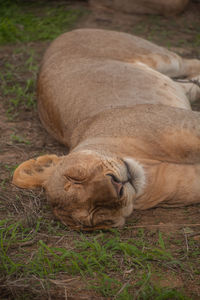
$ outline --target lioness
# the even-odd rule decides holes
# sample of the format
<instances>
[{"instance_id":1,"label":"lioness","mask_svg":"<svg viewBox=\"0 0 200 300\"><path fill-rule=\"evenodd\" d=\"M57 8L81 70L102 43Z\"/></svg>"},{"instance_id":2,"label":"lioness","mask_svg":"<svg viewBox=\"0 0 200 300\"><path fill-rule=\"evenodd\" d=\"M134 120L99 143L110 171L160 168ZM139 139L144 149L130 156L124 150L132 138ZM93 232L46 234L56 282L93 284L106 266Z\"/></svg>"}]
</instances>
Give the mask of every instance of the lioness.
<instances>
[{"instance_id":1,"label":"lioness","mask_svg":"<svg viewBox=\"0 0 200 300\"><path fill-rule=\"evenodd\" d=\"M46 155L24 162L14 172L13 183L19 187L30 189L41 186L45 189L56 217L64 223L76 229L91 229L122 226L126 218L136 209L142 210L158 206L184 206L200 202L200 113L191 111L190 102L200 97L200 87L191 83L178 83L168 77L197 77L200 72L200 61L193 59L183 59L176 54L142 39L125 33L92 29L80 29L63 34L54 41L47 50L44 56L38 79L38 107L40 118L48 132L71 150L67 156Z\"/></svg>"}]
</instances>

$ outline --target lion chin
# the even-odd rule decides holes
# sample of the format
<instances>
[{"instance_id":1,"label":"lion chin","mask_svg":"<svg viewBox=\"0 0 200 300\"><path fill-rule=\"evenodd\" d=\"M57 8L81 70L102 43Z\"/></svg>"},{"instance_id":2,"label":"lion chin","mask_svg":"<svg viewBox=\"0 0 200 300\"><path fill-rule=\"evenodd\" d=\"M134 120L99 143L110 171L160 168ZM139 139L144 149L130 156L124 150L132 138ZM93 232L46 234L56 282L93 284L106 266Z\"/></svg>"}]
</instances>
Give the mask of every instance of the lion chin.
<instances>
[{"instance_id":1,"label":"lion chin","mask_svg":"<svg viewBox=\"0 0 200 300\"><path fill-rule=\"evenodd\" d=\"M16 169L13 179L14 184L23 188L41 186L45 188L49 200L55 215L63 224L68 225L72 228L85 230L104 229L112 227L120 227L124 225L125 220L132 212L133 208L134 198L138 197L142 192L145 186L145 175L142 166L136 161L131 158L124 158L112 157L89 151L79 151L60 158L54 155L52 156L47 155L34 160L32 159L22 164Z\"/></svg>"}]
</instances>

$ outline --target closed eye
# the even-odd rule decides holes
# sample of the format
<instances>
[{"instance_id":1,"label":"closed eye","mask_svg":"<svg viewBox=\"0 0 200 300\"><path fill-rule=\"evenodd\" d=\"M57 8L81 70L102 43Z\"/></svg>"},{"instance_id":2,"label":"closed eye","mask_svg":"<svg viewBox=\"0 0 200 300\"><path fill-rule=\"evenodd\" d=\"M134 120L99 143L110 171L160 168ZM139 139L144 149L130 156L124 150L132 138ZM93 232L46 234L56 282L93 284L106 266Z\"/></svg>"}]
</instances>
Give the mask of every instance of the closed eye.
<instances>
[{"instance_id":1,"label":"closed eye","mask_svg":"<svg viewBox=\"0 0 200 300\"><path fill-rule=\"evenodd\" d=\"M81 179L66 175L64 175L65 177L66 178L70 181L74 183L75 184L80 184L85 181L85 179Z\"/></svg>"}]
</instances>

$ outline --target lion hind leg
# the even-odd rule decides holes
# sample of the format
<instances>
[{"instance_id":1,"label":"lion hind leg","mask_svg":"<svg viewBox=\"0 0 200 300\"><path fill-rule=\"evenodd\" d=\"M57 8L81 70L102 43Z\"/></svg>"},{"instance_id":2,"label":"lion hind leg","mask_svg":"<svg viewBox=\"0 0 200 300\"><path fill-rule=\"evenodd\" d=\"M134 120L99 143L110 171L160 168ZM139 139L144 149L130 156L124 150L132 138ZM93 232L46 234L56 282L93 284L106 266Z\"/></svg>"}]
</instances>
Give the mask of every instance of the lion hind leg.
<instances>
[{"instance_id":1,"label":"lion hind leg","mask_svg":"<svg viewBox=\"0 0 200 300\"><path fill-rule=\"evenodd\" d=\"M188 78L192 78L196 76L199 76L200 72L200 60L196 59L182 59L182 67L184 75Z\"/></svg>"},{"instance_id":2,"label":"lion hind leg","mask_svg":"<svg viewBox=\"0 0 200 300\"><path fill-rule=\"evenodd\" d=\"M151 53L147 55L137 55L135 59L131 62L135 62L138 61L143 63L154 69L159 72L172 78L180 78L184 77L189 78L196 76L200 74L200 60L196 59L184 59L175 53L174 53L163 48L163 52Z\"/></svg>"},{"instance_id":3,"label":"lion hind leg","mask_svg":"<svg viewBox=\"0 0 200 300\"><path fill-rule=\"evenodd\" d=\"M189 79L177 80L178 84L182 87L187 97L191 103L192 103L200 99L200 74L199 76Z\"/></svg>"}]
</instances>

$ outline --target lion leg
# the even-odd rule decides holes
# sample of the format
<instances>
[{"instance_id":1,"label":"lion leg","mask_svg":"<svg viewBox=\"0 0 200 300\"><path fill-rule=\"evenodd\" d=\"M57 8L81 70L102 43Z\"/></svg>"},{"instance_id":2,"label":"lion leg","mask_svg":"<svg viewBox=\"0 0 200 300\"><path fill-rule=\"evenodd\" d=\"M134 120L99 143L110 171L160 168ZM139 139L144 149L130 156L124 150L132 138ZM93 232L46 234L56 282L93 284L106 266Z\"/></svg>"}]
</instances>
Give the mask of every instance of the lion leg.
<instances>
[{"instance_id":1,"label":"lion leg","mask_svg":"<svg viewBox=\"0 0 200 300\"><path fill-rule=\"evenodd\" d=\"M184 77L189 78L196 76L200 74L200 60L196 59L186 59L182 58L178 55L177 54L167 50L168 49L160 48L163 50L156 53L150 53L147 55L137 55L136 60L146 64L159 72L172 78L180 78Z\"/></svg>"},{"instance_id":2,"label":"lion leg","mask_svg":"<svg viewBox=\"0 0 200 300\"><path fill-rule=\"evenodd\" d=\"M192 80L177 80L178 84L183 88L185 93L187 97L191 103L195 102L195 101L200 99L200 74L199 76L192 78L190 79Z\"/></svg>"},{"instance_id":3,"label":"lion leg","mask_svg":"<svg viewBox=\"0 0 200 300\"><path fill-rule=\"evenodd\" d=\"M146 165L148 177L148 185L142 196L135 200L134 205L134 209L142 209L142 210L160 206L161 207L178 207L190 205L200 203L200 164L180 164L166 163L162 163L151 167L153 166Z\"/></svg>"},{"instance_id":4,"label":"lion leg","mask_svg":"<svg viewBox=\"0 0 200 300\"><path fill-rule=\"evenodd\" d=\"M164 189L164 193L168 194L168 195L161 204L161 206L168 206L168 207L192 205L193 204L200 203L200 164L188 165L184 165L168 164L168 165L164 174L164 178L165 184Z\"/></svg>"},{"instance_id":5,"label":"lion leg","mask_svg":"<svg viewBox=\"0 0 200 300\"><path fill-rule=\"evenodd\" d=\"M182 75L180 76L186 76L184 77L191 78L197 76L200 74L200 60L196 59L185 59L181 58L181 69Z\"/></svg>"}]
</instances>

